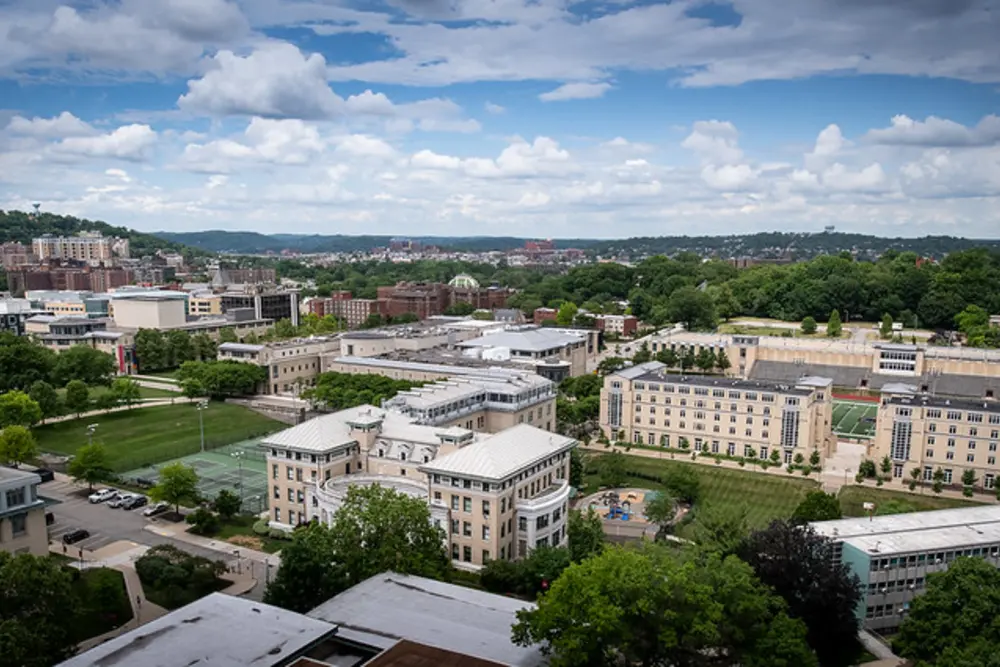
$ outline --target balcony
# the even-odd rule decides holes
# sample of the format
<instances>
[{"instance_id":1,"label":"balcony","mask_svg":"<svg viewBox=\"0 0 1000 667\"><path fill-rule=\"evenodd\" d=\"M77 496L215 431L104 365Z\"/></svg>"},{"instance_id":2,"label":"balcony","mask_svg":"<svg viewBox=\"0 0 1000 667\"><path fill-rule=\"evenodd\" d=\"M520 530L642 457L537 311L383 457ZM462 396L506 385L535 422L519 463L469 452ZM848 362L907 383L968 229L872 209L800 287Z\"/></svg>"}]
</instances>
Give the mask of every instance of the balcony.
<instances>
[{"instance_id":1,"label":"balcony","mask_svg":"<svg viewBox=\"0 0 1000 667\"><path fill-rule=\"evenodd\" d=\"M566 503L569 497L570 489L568 480L557 480L556 482L543 489L531 498L516 500L516 509L520 516L530 517L536 514L548 513Z\"/></svg>"}]
</instances>

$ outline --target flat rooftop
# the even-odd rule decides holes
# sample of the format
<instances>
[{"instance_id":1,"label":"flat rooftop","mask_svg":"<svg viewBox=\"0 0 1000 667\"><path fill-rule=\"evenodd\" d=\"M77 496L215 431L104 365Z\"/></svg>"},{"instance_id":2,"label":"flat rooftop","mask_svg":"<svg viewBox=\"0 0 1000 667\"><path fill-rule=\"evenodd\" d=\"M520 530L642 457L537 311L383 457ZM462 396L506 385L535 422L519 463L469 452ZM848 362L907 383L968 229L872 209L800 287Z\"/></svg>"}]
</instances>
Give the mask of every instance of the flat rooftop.
<instances>
[{"instance_id":1,"label":"flat rooftop","mask_svg":"<svg viewBox=\"0 0 1000 667\"><path fill-rule=\"evenodd\" d=\"M542 352L562 348L569 345L586 341L587 335L584 331L578 334L569 332L565 330L557 330L546 328L513 328L508 330L492 333L456 344L464 348L508 348L512 350L535 352Z\"/></svg>"},{"instance_id":2,"label":"flat rooftop","mask_svg":"<svg viewBox=\"0 0 1000 667\"><path fill-rule=\"evenodd\" d=\"M434 474L450 474L473 477L489 480L502 480L553 455L570 448L576 444L576 440L526 424L518 424L421 466L419 470Z\"/></svg>"},{"instance_id":3,"label":"flat rooftop","mask_svg":"<svg viewBox=\"0 0 1000 667\"><path fill-rule=\"evenodd\" d=\"M858 545L872 545L879 540L884 540L886 544L902 544L901 540L914 540L919 549L919 540L955 528L979 530L987 529L1000 524L1000 505L985 505L977 507L971 507L879 516L851 518L810 523L817 533L838 541L852 542L859 540ZM1000 541L999 533L996 541Z\"/></svg>"},{"instance_id":4,"label":"flat rooftop","mask_svg":"<svg viewBox=\"0 0 1000 667\"><path fill-rule=\"evenodd\" d=\"M516 621L516 611L535 607L532 603L419 577L395 574L390 572L374 576L358 584L309 612L308 616L339 626L338 638L384 649L392 648L399 640L407 640L444 650L463 654L511 667L539 667L548 664L539 647L521 647L511 642L511 627Z\"/></svg>"},{"instance_id":5,"label":"flat rooftop","mask_svg":"<svg viewBox=\"0 0 1000 667\"><path fill-rule=\"evenodd\" d=\"M62 663L62 667L261 667L286 664L293 656L337 633L337 627L327 622L260 603L219 593L215 593L97 646Z\"/></svg>"},{"instance_id":6,"label":"flat rooftop","mask_svg":"<svg viewBox=\"0 0 1000 667\"><path fill-rule=\"evenodd\" d=\"M971 400L918 394L913 396L894 396L883 398L883 402L892 405L915 407L930 407L955 410L974 411L993 413L1000 413L1000 402L993 400Z\"/></svg>"},{"instance_id":7,"label":"flat rooftop","mask_svg":"<svg viewBox=\"0 0 1000 667\"><path fill-rule=\"evenodd\" d=\"M416 388L399 392L389 402L404 402L407 406L418 409L427 409L463 399L470 399L482 393L513 394L520 394L526 390L536 389L538 398L544 397L551 398L555 393L555 386L553 382L535 374L526 372L491 376L487 374L477 375L470 375L432 383Z\"/></svg>"},{"instance_id":8,"label":"flat rooftop","mask_svg":"<svg viewBox=\"0 0 1000 667\"><path fill-rule=\"evenodd\" d=\"M638 381L697 387L758 391L762 391L803 396L808 396L813 392L809 389L800 388L792 384L788 384L759 380L747 380L717 376L679 375L663 373L662 371L648 371L631 378L633 382ZM821 378L809 378L810 386L817 386Z\"/></svg>"}]
</instances>

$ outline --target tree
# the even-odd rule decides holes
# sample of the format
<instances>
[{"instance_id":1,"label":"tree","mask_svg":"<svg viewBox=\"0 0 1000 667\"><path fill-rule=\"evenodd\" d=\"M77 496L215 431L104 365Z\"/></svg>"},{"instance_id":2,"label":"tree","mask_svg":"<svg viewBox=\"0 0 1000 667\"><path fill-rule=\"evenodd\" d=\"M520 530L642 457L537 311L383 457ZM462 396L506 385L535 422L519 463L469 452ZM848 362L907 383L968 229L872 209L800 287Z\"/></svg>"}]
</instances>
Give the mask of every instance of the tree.
<instances>
[{"instance_id":1,"label":"tree","mask_svg":"<svg viewBox=\"0 0 1000 667\"><path fill-rule=\"evenodd\" d=\"M700 478L691 463L680 463L672 466L661 478L661 482L664 486L678 501L692 505L697 502L700 495Z\"/></svg>"},{"instance_id":2,"label":"tree","mask_svg":"<svg viewBox=\"0 0 1000 667\"><path fill-rule=\"evenodd\" d=\"M145 372L153 372L170 368L169 351L165 338L162 332L156 329L139 329L135 335L135 355L140 371Z\"/></svg>"},{"instance_id":3,"label":"tree","mask_svg":"<svg viewBox=\"0 0 1000 667\"><path fill-rule=\"evenodd\" d=\"M61 411L61 402L58 394L55 388L47 382L40 380L33 383L29 391L30 396L38 405L41 411L42 419L58 416Z\"/></svg>"},{"instance_id":4,"label":"tree","mask_svg":"<svg viewBox=\"0 0 1000 667\"><path fill-rule=\"evenodd\" d=\"M191 378L181 382L181 393L186 397L192 399L206 397L208 393L204 384L199 380Z\"/></svg>"},{"instance_id":5,"label":"tree","mask_svg":"<svg viewBox=\"0 0 1000 667\"><path fill-rule=\"evenodd\" d=\"M222 520L227 521L240 512L242 506L242 502L239 496L233 492L227 489L221 489L213 502L214 509L219 515Z\"/></svg>"},{"instance_id":6,"label":"tree","mask_svg":"<svg viewBox=\"0 0 1000 667\"><path fill-rule=\"evenodd\" d=\"M810 335L815 334L817 330L817 323L815 319L811 316L807 316L802 320L801 325L801 330L803 334Z\"/></svg>"},{"instance_id":7,"label":"tree","mask_svg":"<svg viewBox=\"0 0 1000 667\"><path fill-rule=\"evenodd\" d=\"M296 334L296 330L290 319L285 318L279 320L274 324L273 331L275 337L281 339L293 338Z\"/></svg>"},{"instance_id":8,"label":"tree","mask_svg":"<svg viewBox=\"0 0 1000 667\"><path fill-rule=\"evenodd\" d=\"M585 467L582 453L575 448L570 451L570 461L569 484L575 488L579 489L583 486Z\"/></svg>"},{"instance_id":9,"label":"tree","mask_svg":"<svg viewBox=\"0 0 1000 667\"><path fill-rule=\"evenodd\" d=\"M179 513L179 505L186 502L193 503L197 500L198 496L197 488L198 478L197 474L193 467L180 463L173 463L160 469L157 484L149 490L149 495L153 500L173 505L176 513Z\"/></svg>"},{"instance_id":10,"label":"tree","mask_svg":"<svg viewBox=\"0 0 1000 667\"><path fill-rule=\"evenodd\" d=\"M810 466L815 467L819 466L821 459L820 455L818 451L814 449L811 453L809 458L809 462Z\"/></svg>"},{"instance_id":11,"label":"tree","mask_svg":"<svg viewBox=\"0 0 1000 667\"><path fill-rule=\"evenodd\" d=\"M675 500L669 493L659 492L654 495L647 492L644 512L646 517L649 521L657 526L657 540L667 534L677 512L677 505Z\"/></svg>"},{"instance_id":12,"label":"tree","mask_svg":"<svg viewBox=\"0 0 1000 667\"><path fill-rule=\"evenodd\" d=\"M597 459L597 464L600 475L600 482L602 486L617 488L623 486L627 480L627 463L624 455L618 451L614 451L606 454Z\"/></svg>"},{"instance_id":13,"label":"tree","mask_svg":"<svg viewBox=\"0 0 1000 667\"><path fill-rule=\"evenodd\" d=\"M118 401L114 393L107 391L99 394L94 401L94 409L103 411L106 413L115 408L119 405Z\"/></svg>"},{"instance_id":14,"label":"tree","mask_svg":"<svg viewBox=\"0 0 1000 667\"><path fill-rule=\"evenodd\" d=\"M112 384L111 393L119 404L124 404L130 408L134 404L140 400L141 393L139 384L132 378L122 377L115 380Z\"/></svg>"},{"instance_id":15,"label":"tree","mask_svg":"<svg viewBox=\"0 0 1000 667\"><path fill-rule=\"evenodd\" d=\"M624 368L626 364L625 359L617 356L604 357L598 364L597 369L599 375L603 376L608 375Z\"/></svg>"},{"instance_id":16,"label":"tree","mask_svg":"<svg viewBox=\"0 0 1000 667\"><path fill-rule=\"evenodd\" d=\"M664 364L667 368L674 368L678 366L679 362L679 357L673 349L669 348L664 348L656 353L655 358L659 362Z\"/></svg>"},{"instance_id":17,"label":"tree","mask_svg":"<svg viewBox=\"0 0 1000 667\"><path fill-rule=\"evenodd\" d=\"M398 492L393 489L376 484L366 487L350 487L341 506L335 514L330 530L335 558L346 573L347 585L353 585L376 574L387 571L439 579L445 577L450 568L450 561L444 549L445 534L442 529L432 523L427 502Z\"/></svg>"},{"instance_id":18,"label":"tree","mask_svg":"<svg viewBox=\"0 0 1000 667\"><path fill-rule=\"evenodd\" d=\"M334 540L331 532L325 525L314 523L296 530L290 543L283 548L281 554L281 567L266 588L263 599L265 603L301 613L305 613L333 597L348 587L344 570L336 560Z\"/></svg>"},{"instance_id":19,"label":"tree","mask_svg":"<svg viewBox=\"0 0 1000 667\"><path fill-rule=\"evenodd\" d=\"M893 331L893 319L891 315L887 313L885 313L882 318L879 330L881 338L891 338Z\"/></svg>"},{"instance_id":20,"label":"tree","mask_svg":"<svg viewBox=\"0 0 1000 667\"><path fill-rule=\"evenodd\" d=\"M880 470L883 476L887 477L891 474L892 470L892 462L887 454L880 463Z\"/></svg>"},{"instance_id":21,"label":"tree","mask_svg":"<svg viewBox=\"0 0 1000 667\"><path fill-rule=\"evenodd\" d=\"M683 559L660 546L646 545L636 549L610 547L601 554L568 567L534 607L519 611L512 633L514 642L523 646L538 644L549 657L552 667L584 667L594 665L703 665L707 656L715 656L719 664L727 664L812 667L818 663L806 644L803 624L788 617L782 602L755 579L748 566L736 559L711 556Z\"/></svg>"},{"instance_id":22,"label":"tree","mask_svg":"<svg viewBox=\"0 0 1000 667\"><path fill-rule=\"evenodd\" d=\"M703 347L699 352L696 359L696 364L700 370L707 373L714 369L716 365L716 357L714 352L711 348Z\"/></svg>"},{"instance_id":23,"label":"tree","mask_svg":"<svg viewBox=\"0 0 1000 667\"><path fill-rule=\"evenodd\" d=\"M646 341L642 341L631 359L634 365L646 363L652 360L652 354Z\"/></svg>"},{"instance_id":24,"label":"tree","mask_svg":"<svg viewBox=\"0 0 1000 667\"><path fill-rule=\"evenodd\" d=\"M170 368L176 367L187 361L193 360L197 356L193 342L190 335L186 331L180 330L169 330L165 336L165 343L167 347L167 362Z\"/></svg>"},{"instance_id":25,"label":"tree","mask_svg":"<svg viewBox=\"0 0 1000 667\"><path fill-rule=\"evenodd\" d=\"M945 478L945 474L942 468L938 467L934 472L932 476L933 481L932 490L936 493L942 493Z\"/></svg>"},{"instance_id":26,"label":"tree","mask_svg":"<svg viewBox=\"0 0 1000 667\"><path fill-rule=\"evenodd\" d=\"M911 481L909 483L909 488L911 491L914 490L917 484L921 478L921 470L918 466L910 470ZM921 489L922 494L923 489Z\"/></svg>"},{"instance_id":27,"label":"tree","mask_svg":"<svg viewBox=\"0 0 1000 667\"><path fill-rule=\"evenodd\" d=\"M443 314L449 316L467 316L475 312L476 308L473 304L466 302L458 302L444 309Z\"/></svg>"},{"instance_id":28,"label":"tree","mask_svg":"<svg viewBox=\"0 0 1000 667\"><path fill-rule=\"evenodd\" d=\"M36 343L27 337L20 337L8 332L0 332L0 393L12 390L26 391L34 383L41 380L49 381L56 361L56 353Z\"/></svg>"},{"instance_id":29,"label":"tree","mask_svg":"<svg viewBox=\"0 0 1000 667\"><path fill-rule=\"evenodd\" d=\"M835 309L830 313L826 327L826 336L833 338L839 338L842 334L842 324L839 311Z\"/></svg>"},{"instance_id":30,"label":"tree","mask_svg":"<svg viewBox=\"0 0 1000 667\"><path fill-rule=\"evenodd\" d=\"M721 373L725 374L727 370L731 367L731 363L726 354L725 350L720 348L716 356L716 366Z\"/></svg>"},{"instance_id":31,"label":"tree","mask_svg":"<svg viewBox=\"0 0 1000 667\"><path fill-rule=\"evenodd\" d=\"M0 667L48 667L69 658L75 651L73 632L79 602L73 592L70 574L53 559L25 554L13 555L0 550L0 644Z\"/></svg>"},{"instance_id":32,"label":"tree","mask_svg":"<svg viewBox=\"0 0 1000 667\"><path fill-rule=\"evenodd\" d=\"M969 305L954 317L954 323L958 330L964 333L969 334L980 328L984 328L989 326L989 312L976 305Z\"/></svg>"},{"instance_id":33,"label":"tree","mask_svg":"<svg viewBox=\"0 0 1000 667\"><path fill-rule=\"evenodd\" d=\"M605 544L605 536L601 517L592 509L588 509L586 514L578 510L571 510L568 518L567 541L570 557L573 562L579 562L602 551Z\"/></svg>"},{"instance_id":34,"label":"tree","mask_svg":"<svg viewBox=\"0 0 1000 667\"><path fill-rule=\"evenodd\" d=\"M14 390L0 395L0 429L11 425L32 426L42 419L43 413L38 403L22 391Z\"/></svg>"},{"instance_id":35,"label":"tree","mask_svg":"<svg viewBox=\"0 0 1000 667\"><path fill-rule=\"evenodd\" d=\"M832 556L832 543L828 538L818 535L811 527L787 521L774 521L768 528L751 533L738 550L737 555L752 567L757 577L786 601L789 615L806 623L809 644L824 667L846 667L854 664L862 649L859 639L856 609L862 598L861 582L846 565L836 562Z\"/></svg>"},{"instance_id":36,"label":"tree","mask_svg":"<svg viewBox=\"0 0 1000 667\"><path fill-rule=\"evenodd\" d=\"M76 482L84 482L88 484L88 488L92 490L94 485L108 481L113 478L114 474L109 462L106 449L101 443L97 442L80 447L68 465L68 472Z\"/></svg>"},{"instance_id":37,"label":"tree","mask_svg":"<svg viewBox=\"0 0 1000 667\"><path fill-rule=\"evenodd\" d=\"M208 361L216 359L217 355L217 345L215 341L205 333L200 333L191 336L191 342L194 355L194 360L203 361Z\"/></svg>"},{"instance_id":38,"label":"tree","mask_svg":"<svg viewBox=\"0 0 1000 667\"><path fill-rule=\"evenodd\" d=\"M235 331L230 327L225 327L220 329L218 339L219 343L233 343L238 342L238 338Z\"/></svg>"},{"instance_id":39,"label":"tree","mask_svg":"<svg viewBox=\"0 0 1000 667\"><path fill-rule=\"evenodd\" d=\"M571 326L579 310L576 304L567 300L558 309L556 317L556 323L560 326Z\"/></svg>"},{"instance_id":40,"label":"tree","mask_svg":"<svg viewBox=\"0 0 1000 667\"><path fill-rule=\"evenodd\" d=\"M695 354L692 347L688 347L682 354L680 358L680 365L681 371L693 369L696 365L697 361Z\"/></svg>"},{"instance_id":41,"label":"tree","mask_svg":"<svg viewBox=\"0 0 1000 667\"><path fill-rule=\"evenodd\" d=\"M0 433L0 460L16 468L22 463L29 461L37 456L38 450L36 442L30 430L24 426L14 424L6 427Z\"/></svg>"},{"instance_id":42,"label":"tree","mask_svg":"<svg viewBox=\"0 0 1000 667\"><path fill-rule=\"evenodd\" d=\"M810 491L795 509L791 517L793 521L800 523L831 520L842 518L842 510L839 501L835 495L826 493L822 491Z\"/></svg>"},{"instance_id":43,"label":"tree","mask_svg":"<svg viewBox=\"0 0 1000 667\"><path fill-rule=\"evenodd\" d=\"M189 514L185 517L185 521L192 526L191 532L197 535L211 535L217 532L221 526L219 518L216 514L200 506L193 512Z\"/></svg>"},{"instance_id":44,"label":"tree","mask_svg":"<svg viewBox=\"0 0 1000 667\"><path fill-rule=\"evenodd\" d=\"M182 364L177 376L185 395L194 397L207 394L214 398L221 398L250 395L255 393L259 385L267 381L267 370L257 365L230 360L204 362L190 361Z\"/></svg>"},{"instance_id":45,"label":"tree","mask_svg":"<svg viewBox=\"0 0 1000 667\"><path fill-rule=\"evenodd\" d=\"M116 370L116 365L114 359L111 355L85 345L74 345L59 354L53 372L53 379L58 386L64 386L72 380L79 380L91 386L108 386Z\"/></svg>"},{"instance_id":46,"label":"tree","mask_svg":"<svg viewBox=\"0 0 1000 667\"><path fill-rule=\"evenodd\" d=\"M974 469L967 469L962 473L963 495L970 497L973 495L973 488L977 480Z\"/></svg>"},{"instance_id":47,"label":"tree","mask_svg":"<svg viewBox=\"0 0 1000 667\"><path fill-rule=\"evenodd\" d=\"M1000 625L995 621L1000 615L1000 571L981 557L962 557L956 559L946 571L928 574L926 592L912 600L909 610L893 643L894 652L914 662L915 667L949 667L996 666L995 657L1000 646Z\"/></svg>"},{"instance_id":48,"label":"tree","mask_svg":"<svg viewBox=\"0 0 1000 667\"><path fill-rule=\"evenodd\" d=\"M687 286L676 289L667 300L667 314L672 321L682 323L687 330L714 329L716 324L716 316L715 307L710 295L694 287Z\"/></svg>"},{"instance_id":49,"label":"tree","mask_svg":"<svg viewBox=\"0 0 1000 667\"><path fill-rule=\"evenodd\" d=\"M65 404L66 408L78 417L90 407L90 393L87 384L80 380L72 380L66 385L65 394Z\"/></svg>"},{"instance_id":50,"label":"tree","mask_svg":"<svg viewBox=\"0 0 1000 667\"><path fill-rule=\"evenodd\" d=\"M692 539L704 550L726 556L735 554L749 533L746 507L736 510L710 506L699 510L698 521L694 526Z\"/></svg>"}]
</instances>

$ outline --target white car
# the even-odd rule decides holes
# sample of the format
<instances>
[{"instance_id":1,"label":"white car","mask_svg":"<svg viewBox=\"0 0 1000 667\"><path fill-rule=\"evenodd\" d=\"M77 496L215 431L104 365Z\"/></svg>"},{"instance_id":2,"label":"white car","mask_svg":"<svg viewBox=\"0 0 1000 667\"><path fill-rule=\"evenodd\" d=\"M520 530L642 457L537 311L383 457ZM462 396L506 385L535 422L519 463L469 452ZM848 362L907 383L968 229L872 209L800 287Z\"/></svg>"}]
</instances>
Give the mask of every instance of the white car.
<instances>
[{"instance_id":1,"label":"white car","mask_svg":"<svg viewBox=\"0 0 1000 667\"><path fill-rule=\"evenodd\" d=\"M148 507L143 511L143 515L149 517L162 513L168 510L170 506L167 502L158 502Z\"/></svg>"},{"instance_id":2,"label":"white car","mask_svg":"<svg viewBox=\"0 0 1000 667\"><path fill-rule=\"evenodd\" d=\"M117 508L121 506L123 502L130 499L134 494L127 492L116 492L115 496L111 498L107 501L107 505L113 508Z\"/></svg>"},{"instance_id":3,"label":"white car","mask_svg":"<svg viewBox=\"0 0 1000 667\"><path fill-rule=\"evenodd\" d=\"M106 502L107 501L118 496L118 491L111 489L102 489L95 492L88 497L89 502L94 504Z\"/></svg>"}]
</instances>

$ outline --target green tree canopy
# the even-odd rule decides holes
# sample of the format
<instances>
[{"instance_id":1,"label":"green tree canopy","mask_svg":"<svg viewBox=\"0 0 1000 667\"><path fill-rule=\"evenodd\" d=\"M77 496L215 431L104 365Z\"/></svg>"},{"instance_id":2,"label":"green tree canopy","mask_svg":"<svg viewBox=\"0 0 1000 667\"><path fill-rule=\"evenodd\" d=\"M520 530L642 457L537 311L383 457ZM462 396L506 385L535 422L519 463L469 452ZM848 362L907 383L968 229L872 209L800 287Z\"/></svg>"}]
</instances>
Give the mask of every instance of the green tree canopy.
<instances>
[{"instance_id":1,"label":"green tree canopy","mask_svg":"<svg viewBox=\"0 0 1000 667\"><path fill-rule=\"evenodd\" d=\"M227 489L221 489L213 501L213 506L215 510L223 520L229 520L241 511L242 502L239 496L235 493Z\"/></svg>"},{"instance_id":2,"label":"green tree canopy","mask_svg":"<svg viewBox=\"0 0 1000 667\"><path fill-rule=\"evenodd\" d=\"M787 617L783 602L754 577L751 568L737 559L700 555L688 559L659 546L647 545L637 549L610 547L598 555L568 567L539 601L537 608L517 612L518 620L513 629L513 640L520 645L540 644L554 667L581 667L616 664L693 666L706 664L706 656L713 656L717 664L753 667L810 667L819 664L805 641L805 629L801 622Z\"/></svg>"},{"instance_id":3,"label":"green tree canopy","mask_svg":"<svg viewBox=\"0 0 1000 667\"><path fill-rule=\"evenodd\" d=\"M106 448L99 441L80 447L68 465L68 472L75 481L87 483L88 488L92 490L94 485L112 480L114 474L109 462Z\"/></svg>"},{"instance_id":4,"label":"green tree canopy","mask_svg":"<svg viewBox=\"0 0 1000 667\"><path fill-rule=\"evenodd\" d=\"M574 303L570 301L566 301L558 309L556 317L556 323L561 326L571 326L573 323L578 311L578 306Z\"/></svg>"},{"instance_id":5,"label":"green tree canopy","mask_svg":"<svg viewBox=\"0 0 1000 667\"><path fill-rule=\"evenodd\" d=\"M855 664L863 649L857 635L859 626L855 613L862 596L860 580L845 565L834 561L831 541L817 534L812 528L787 521L775 521L766 529L753 532L739 547L737 555L751 566L759 579L785 600L790 616L803 620L808 630L808 642L824 667L847 667Z\"/></svg>"},{"instance_id":6,"label":"green tree canopy","mask_svg":"<svg viewBox=\"0 0 1000 667\"><path fill-rule=\"evenodd\" d=\"M53 379L58 386L64 386L71 381L78 380L92 386L106 386L110 384L112 378L116 371L116 365L114 359L111 355L85 345L74 345L58 355L53 372Z\"/></svg>"},{"instance_id":7,"label":"green tree canopy","mask_svg":"<svg viewBox=\"0 0 1000 667\"><path fill-rule=\"evenodd\" d=\"M344 590L348 587L346 574L343 568L335 559L333 535L327 527L320 524L311 524L296 530L290 543L281 550L281 567L266 588L263 602L301 613L311 610Z\"/></svg>"},{"instance_id":8,"label":"green tree canopy","mask_svg":"<svg viewBox=\"0 0 1000 667\"><path fill-rule=\"evenodd\" d=\"M179 512L179 504L184 503L194 503L198 497L197 487L198 477L193 467L178 462L162 467L159 471L158 483L149 492L149 496L154 500L168 503L174 506L175 512Z\"/></svg>"},{"instance_id":9,"label":"green tree canopy","mask_svg":"<svg viewBox=\"0 0 1000 667\"><path fill-rule=\"evenodd\" d=\"M26 337L20 337L8 332L0 332L0 393L12 390L26 391L37 381L51 381L57 354Z\"/></svg>"},{"instance_id":10,"label":"green tree canopy","mask_svg":"<svg viewBox=\"0 0 1000 667\"><path fill-rule=\"evenodd\" d=\"M826 330L827 337L838 338L842 335L842 323L840 314L838 310L834 309L830 314L827 321Z\"/></svg>"},{"instance_id":11,"label":"green tree canopy","mask_svg":"<svg viewBox=\"0 0 1000 667\"><path fill-rule=\"evenodd\" d=\"M685 286L676 290L671 294L667 303L667 310L669 318L673 321L681 323L689 330L710 330L715 328L716 322L715 306L709 294L692 286Z\"/></svg>"},{"instance_id":12,"label":"green tree canopy","mask_svg":"<svg viewBox=\"0 0 1000 667\"><path fill-rule=\"evenodd\" d=\"M838 519L842 518L842 511L838 497L818 490L809 492L792 513L792 519L797 522L804 523Z\"/></svg>"},{"instance_id":13,"label":"green tree canopy","mask_svg":"<svg viewBox=\"0 0 1000 667\"><path fill-rule=\"evenodd\" d=\"M329 372L320 375L317 379L315 386L302 392L303 398L319 403L332 410L340 410L364 404L380 406L383 401L393 397L399 392L421 386L423 383L404 380L397 380L379 375L369 375Z\"/></svg>"},{"instance_id":14,"label":"green tree canopy","mask_svg":"<svg viewBox=\"0 0 1000 667\"><path fill-rule=\"evenodd\" d=\"M61 412L62 406L58 393L52 385L42 380L32 383L29 393L32 399L38 404L42 414L42 419L58 416Z\"/></svg>"},{"instance_id":15,"label":"green tree canopy","mask_svg":"<svg viewBox=\"0 0 1000 667\"><path fill-rule=\"evenodd\" d=\"M0 429L12 425L32 426L42 419L43 413L38 403L27 394L17 389L0 395Z\"/></svg>"},{"instance_id":16,"label":"green tree canopy","mask_svg":"<svg viewBox=\"0 0 1000 667\"><path fill-rule=\"evenodd\" d=\"M201 362L197 361L189 361L182 364L177 376L186 394L195 393L187 386L192 383L213 398L222 398L244 396L254 394L260 385L267 380L267 370L257 365L230 360Z\"/></svg>"},{"instance_id":17,"label":"green tree canopy","mask_svg":"<svg viewBox=\"0 0 1000 667\"><path fill-rule=\"evenodd\" d=\"M78 601L73 593L70 574L53 559L46 556L39 557L28 554L13 555L0 550L0 667L48 667L69 658L74 652L73 630Z\"/></svg>"},{"instance_id":18,"label":"green tree canopy","mask_svg":"<svg viewBox=\"0 0 1000 667\"><path fill-rule=\"evenodd\" d=\"M815 318L811 316L807 316L802 320L801 325L801 329L802 333L809 335L816 333L817 329L817 323Z\"/></svg>"},{"instance_id":19,"label":"green tree canopy","mask_svg":"<svg viewBox=\"0 0 1000 667\"><path fill-rule=\"evenodd\" d=\"M66 385L65 396L65 405L67 409L78 416L87 411L90 406L90 394L88 385L80 380L72 380Z\"/></svg>"},{"instance_id":20,"label":"green tree canopy","mask_svg":"<svg viewBox=\"0 0 1000 667\"><path fill-rule=\"evenodd\" d=\"M112 384L110 393L118 404L123 404L129 407L140 401L140 386L135 380L126 377L116 378Z\"/></svg>"},{"instance_id":21,"label":"green tree canopy","mask_svg":"<svg viewBox=\"0 0 1000 667\"><path fill-rule=\"evenodd\" d=\"M585 515L581 510L570 510L567 532L567 544L572 562L579 562L598 553L603 550L605 543L605 537L602 519L594 509L588 509Z\"/></svg>"},{"instance_id":22,"label":"green tree canopy","mask_svg":"<svg viewBox=\"0 0 1000 667\"><path fill-rule=\"evenodd\" d=\"M39 452L33 435L27 427L19 425L9 425L0 432L0 460L15 467L36 457Z\"/></svg>"},{"instance_id":23,"label":"green tree canopy","mask_svg":"<svg viewBox=\"0 0 1000 667\"><path fill-rule=\"evenodd\" d=\"M928 574L926 592L914 599L893 643L894 652L912 661L915 667L967 667L996 664L1000 642L1000 572L990 563L980 557L963 557L955 560L946 571Z\"/></svg>"}]
</instances>

